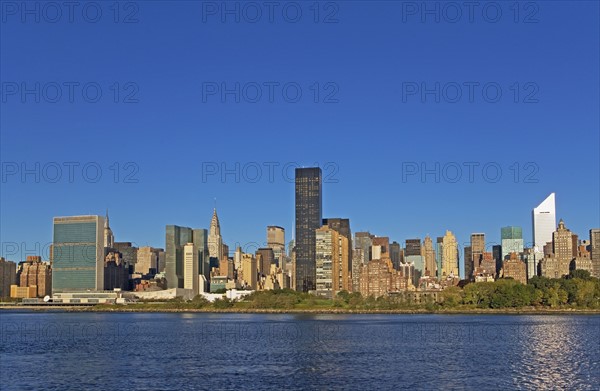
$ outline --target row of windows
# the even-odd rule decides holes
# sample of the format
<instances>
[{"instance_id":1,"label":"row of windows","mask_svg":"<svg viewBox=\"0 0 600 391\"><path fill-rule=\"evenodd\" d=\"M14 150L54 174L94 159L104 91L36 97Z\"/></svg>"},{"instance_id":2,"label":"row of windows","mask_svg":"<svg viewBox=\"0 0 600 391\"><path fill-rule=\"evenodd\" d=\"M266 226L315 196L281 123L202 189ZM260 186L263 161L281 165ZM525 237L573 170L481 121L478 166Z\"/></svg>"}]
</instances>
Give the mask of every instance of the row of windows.
<instances>
[{"instance_id":1,"label":"row of windows","mask_svg":"<svg viewBox=\"0 0 600 391\"><path fill-rule=\"evenodd\" d=\"M53 273L52 284L53 290L59 290L92 289L92 290L96 289L96 269L80 270L73 270L63 271L54 269Z\"/></svg>"},{"instance_id":2,"label":"row of windows","mask_svg":"<svg viewBox=\"0 0 600 391\"><path fill-rule=\"evenodd\" d=\"M91 266L95 267L97 260L97 249L95 245L91 245L77 245L55 246L53 249L53 268L87 267Z\"/></svg>"},{"instance_id":3,"label":"row of windows","mask_svg":"<svg viewBox=\"0 0 600 391\"><path fill-rule=\"evenodd\" d=\"M97 237L97 227L100 227L94 222L89 222L85 223L70 223L54 224L54 243L96 243Z\"/></svg>"}]
</instances>

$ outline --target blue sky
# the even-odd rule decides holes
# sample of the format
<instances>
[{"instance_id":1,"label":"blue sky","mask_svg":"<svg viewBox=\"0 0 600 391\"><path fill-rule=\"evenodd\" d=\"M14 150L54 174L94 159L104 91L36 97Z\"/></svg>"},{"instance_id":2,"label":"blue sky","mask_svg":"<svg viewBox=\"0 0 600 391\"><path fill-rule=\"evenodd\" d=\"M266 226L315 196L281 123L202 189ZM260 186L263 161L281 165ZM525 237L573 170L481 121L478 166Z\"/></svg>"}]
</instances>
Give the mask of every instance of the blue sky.
<instances>
[{"instance_id":1,"label":"blue sky","mask_svg":"<svg viewBox=\"0 0 600 391\"><path fill-rule=\"evenodd\" d=\"M427 13L420 2L319 2L317 16L314 2L281 2L269 16L268 3L226 3L234 15L221 8L223 2L120 2L117 14L113 2L82 3L70 16L66 7L58 12L44 3L28 2L31 13L23 13L21 2L2 2L1 39L1 238L3 256L11 243L19 243L17 261L51 241L53 215L102 214L108 207L116 240L163 247L166 223L208 228L216 197L225 243L264 243L266 225L283 225L290 240L294 215L294 190L283 169L319 163L328 177L324 186L324 217L350 217L352 231L367 230L403 243L406 238L442 235L449 228L463 244L472 232L486 232L488 241L499 242L500 226L522 225L526 242L531 241L531 210L551 192L557 192L557 213L573 231L586 238L589 228L600 226L599 184L599 4L593 1L519 3L481 2L470 18L465 3L459 2L462 14L444 2L426 2L438 15ZM239 182L232 173L221 178L222 167L235 171L239 163ZM421 178L421 168L440 173L438 183L433 172ZM239 87L239 94L221 92ZM35 172L22 177L23 167Z\"/></svg>"}]
</instances>

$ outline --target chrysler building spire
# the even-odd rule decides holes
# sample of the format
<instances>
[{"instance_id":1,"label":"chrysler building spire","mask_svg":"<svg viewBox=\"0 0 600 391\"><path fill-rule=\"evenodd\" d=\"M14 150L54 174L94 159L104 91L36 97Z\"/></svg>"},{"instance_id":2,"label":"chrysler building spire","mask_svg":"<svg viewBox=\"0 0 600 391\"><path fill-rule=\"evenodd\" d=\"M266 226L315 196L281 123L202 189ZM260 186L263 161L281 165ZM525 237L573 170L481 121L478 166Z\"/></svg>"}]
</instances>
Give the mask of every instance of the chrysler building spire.
<instances>
[{"instance_id":1,"label":"chrysler building spire","mask_svg":"<svg viewBox=\"0 0 600 391\"><path fill-rule=\"evenodd\" d=\"M104 224L104 247L107 248L113 248L114 246L114 236L109 224L109 221L108 210L107 208L106 212Z\"/></svg>"},{"instance_id":2,"label":"chrysler building spire","mask_svg":"<svg viewBox=\"0 0 600 391\"><path fill-rule=\"evenodd\" d=\"M222 247L223 243L220 230L220 225L217 213L216 208L214 208L213 215L211 221L210 228L208 236L208 241L209 255L211 258L215 258L220 261L222 256Z\"/></svg>"}]
</instances>

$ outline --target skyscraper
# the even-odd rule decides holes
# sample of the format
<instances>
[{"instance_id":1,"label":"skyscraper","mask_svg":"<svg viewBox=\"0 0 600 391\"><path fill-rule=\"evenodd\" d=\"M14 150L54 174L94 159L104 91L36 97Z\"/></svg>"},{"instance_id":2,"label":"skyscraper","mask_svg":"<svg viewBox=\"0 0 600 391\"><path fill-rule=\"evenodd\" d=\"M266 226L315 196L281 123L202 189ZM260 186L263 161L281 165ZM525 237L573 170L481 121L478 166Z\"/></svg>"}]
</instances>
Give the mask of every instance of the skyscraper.
<instances>
[{"instance_id":1,"label":"skyscraper","mask_svg":"<svg viewBox=\"0 0 600 391\"><path fill-rule=\"evenodd\" d=\"M203 274L207 281L210 279L209 252L207 240L208 232L204 229L194 229L172 225L166 225L165 270L168 288L183 288L185 275L184 262L184 247L189 243L193 244L197 253L198 269L198 274Z\"/></svg>"},{"instance_id":2,"label":"skyscraper","mask_svg":"<svg viewBox=\"0 0 600 391\"><path fill-rule=\"evenodd\" d=\"M340 290L352 290L350 255L351 248L348 236L343 234L327 225L323 225L322 227L316 230L316 287L317 293L329 297L334 297Z\"/></svg>"},{"instance_id":3,"label":"skyscraper","mask_svg":"<svg viewBox=\"0 0 600 391\"><path fill-rule=\"evenodd\" d=\"M295 171L295 230L296 234L295 255L295 290L307 292L316 288L316 260L315 256L316 234L316 230L321 226L322 220L322 172L320 168L317 167L313 168L297 168Z\"/></svg>"},{"instance_id":4,"label":"skyscraper","mask_svg":"<svg viewBox=\"0 0 600 391\"><path fill-rule=\"evenodd\" d=\"M289 258L292 258L293 253L295 246L295 239L293 239L288 242L288 252L287 254Z\"/></svg>"},{"instance_id":5,"label":"skyscraper","mask_svg":"<svg viewBox=\"0 0 600 391\"><path fill-rule=\"evenodd\" d=\"M527 279L530 279L535 276L538 275L538 266L535 260L535 256L533 248L524 248L523 253L523 260L526 264L527 270Z\"/></svg>"},{"instance_id":6,"label":"skyscraper","mask_svg":"<svg viewBox=\"0 0 600 391\"><path fill-rule=\"evenodd\" d=\"M137 257L135 265L135 272L144 275L155 275L158 270L158 263L159 253L160 249L156 249L148 246L144 246L139 248L137 252Z\"/></svg>"},{"instance_id":7,"label":"skyscraper","mask_svg":"<svg viewBox=\"0 0 600 391\"><path fill-rule=\"evenodd\" d=\"M352 256L352 291L355 292L359 291L360 287L360 277L361 269L364 263L364 253L363 248L354 248Z\"/></svg>"},{"instance_id":8,"label":"skyscraper","mask_svg":"<svg viewBox=\"0 0 600 391\"><path fill-rule=\"evenodd\" d=\"M267 246L273 250L274 256L277 261L279 267L284 269L284 260L286 256L285 249L285 230L283 227L275 226L267 226Z\"/></svg>"},{"instance_id":9,"label":"skyscraper","mask_svg":"<svg viewBox=\"0 0 600 391\"><path fill-rule=\"evenodd\" d=\"M198 268L199 264L198 259L198 252L193 243L187 243L183 248L183 254L184 274L183 282L184 280L183 288L192 290L196 296L199 292L199 275Z\"/></svg>"},{"instance_id":10,"label":"skyscraper","mask_svg":"<svg viewBox=\"0 0 600 391\"><path fill-rule=\"evenodd\" d=\"M590 229L589 233L590 239L590 256L592 264L592 275L597 278L600 278L600 227L595 229Z\"/></svg>"},{"instance_id":11,"label":"skyscraper","mask_svg":"<svg viewBox=\"0 0 600 391\"><path fill-rule=\"evenodd\" d=\"M502 261L508 259L510 254L514 252L518 255L524 251L524 245L522 233L522 227L513 226L501 227L501 250L502 252L501 257Z\"/></svg>"},{"instance_id":12,"label":"skyscraper","mask_svg":"<svg viewBox=\"0 0 600 391\"><path fill-rule=\"evenodd\" d=\"M238 279L246 286L252 289L257 289L258 285L257 276L257 261L255 257L251 254L241 253L241 275L238 275Z\"/></svg>"},{"instance_id":13,"label":"skyscraper","mask_svg":"<svg viewBox=\"0 0 600 391\"><path fill-rule=\"evenodd\" d=\"M554 256L558 259L565 262L570 262L574 258L573 243L573 235L570 230L567 229L563 220L561 219L556 230L552 235L553 251Z\"/></svg>"},{"instance_id":14,"label":"skyscraper","mask_svg":"<svg viewBox=\"0 0 600 391\"><path fill-rule=\"evenodd\" d=\"M338 233L338 245L343 245L344 247L338 253L338 257L333 261L337 262L333 265L337 268L335 271L340 278L337 282L334 280L334 290L336 293L340 290L351 290L352 257L353 256L352 245L352 237L349 219L345 218L324 218L322 221L322 225L334 230Z\"/></svg>"},{"instance_id":15,"label":"skyscraper","mask_svg":"<svg viewBox=\"0 0 600 391\"><path fill-rule=\"evenodd\" d=\"M208 235L208 243L209 257L213 259L213 265L217 267L223 255L223 241L221 236L220 225L217 213L215 207L213 214L210 225L210 229Z\"/></svg>"},{"instance_id":16,"label":"skyscraper","mask_svg":"<svg viewBox=\"0 0 600 391\"><path fill-rule=\"evenodd\" d=\"M417 238L418 239L407 239L405 242L405 254L404 259L406 263L411 263L414 265L415 273L415 280L419 280L417 279L424 275L425 267L425 262L421 245L421 240Z\"/></svg>"},{"instance_id":17,"label":"skyscraper","mask_svg":"<svg viewBox=\"0 0 600 391\"><path fill-rule=\"evenodd\" d=\"M10 297L11 289L11 285L15 284L17 276L16 271L16 263L10 261L4 260L6 259L0 256L0 298Z\"/></svg>"},{"instance_id":18,"label":"skyscraper","mask_svg":"<svg viewBox=\"0 0 600 391\"><path fill-rule=\"evenodd\" d=\"M139 249L130 242L113 242L113 249L120 253L124 264L127 269L131 266L133 267L137 261L137 254ZM108 248L104 250L106 253L110 252Z\"/></svg>"},{"instance_id":19,"label":"skyscraper","mask_svg":"<svg viewBox=\"0 0 600 391\"><path fill-rule=\"evenodd\" d=\"M316 251L315 255L316 259L316 290L317 294L331 298L333 295L333 258L336 257L339 250L334 235L338 237L335 231L326 226L324 226L316 230Z\"/></svg>"},{"instance_id":20,"label":"skyscraper","mask_svg":"<svg viewBox=\"0 0 600 391\"><path fill-rule=\"evenodd\" d=\"M390 258L392 262L392 264L395 270L399 270L399 266L401 261L401 247L399 243L395 241L394 241L389 245L390 249Z\"/></svg>"},{"instance_id":21,"label":"skyscraper","mask_svg":"<svg viewBox=\"0 0 600 391\"><path fill-rule=\"evenodd\" d=\"M543 257L543 248L548 242L552 242L552 235L556 226L555 194L556 193L551 193L547 198L532 211L533 246L537 262Z\"/></svg>"},{"instance_id":22,"label":"skyscraper","mask_svg":"<svg viewBox=\"0 0 600 391\"><path fill-rule=\"evenodd\" d=\"M100 291L104 289L104 259L105 253L104 218L100 216L88 215L84 216L55 217L53 221L52 278L52 293L80 291Z\"/></svg>"},{"instance_id":23,"label":"skyscraper","mask_svg":"<svg viewBox=\"0 0 600 391\"><path fill-rule=\"evenodd\" d=\"M470 237L470 242L469 251L465 250L464 254L465 278L467 279L471 279L474 270L479 267L481 262L483 258L483 254L485 251L485 233L472 233Z\"/></svg>"},{"instance_id":24,"label":"skyscraper","mask_svg":"<svg viewBox=\"0 0 600 391\"><path fill-rule=\"evenodd\" d=\"M436 256L431 237L427 235L424 240L422 249L424 253L425 261L425 265L426 275L431 276L436 276Z\"/></svg>"},{"instance_id":25,"label":"skyscraper","mask_svg":"<svg viewBox=\"0 0 600 391\"><path fill-rule=\"evenodd\" d=\"M472 248L469 244L469 246L465 246L463 249L464 258L465 274L465 279L469 280L473 280L473 275L475 268L474 262L471 260L473 259L472 252Z\"/></svg>"},{"instance_id":26,"label":"skyscraper","mask_svg":"<svg viewBox=\"0 0 600 391\"><path fill-rule=\"evenodd\" d=\"M450 277L448 276L459 277L459 268L458 247L456 239L452 232L447 230L442 242L443 247L442 264L443 262L442 271L442 277Z\"/></svg>"},{"instance_id":27,"label":"skyscraper","mask_svg":"<svg viewBox=\"0 0 600 391\"><path fill-rule=\"evenodd\" d=\"M421 240L419 239L407 239L405 242L405 257L410 256L420 256L421 254Z\"/></svg>"},{"instance_id":28,"label":"skyscraper","mask_svg":"<svg viewBox=\"0 0 600 391\"><path fill-rule=\"evenodd\" d=\"M494 260L496 264L496 273L499 273L501 269L503 264L502 255L502 246L500 245L493 245L492 248L492 257Z\"/></svg>"},{"instance_id":29,"label":"skyscraper","mask_svg":"<svg viewBox=\"0 0 600 391\"><path fill-rule=\"evenodd\" d=\"M274 252L272 248L259 248L256 252L256 258L259 275L269 276L271 271L271 265L275 263L275 259Z\"/></svg>"},{"instance_id":30,"label":"skyscraper","mask_svg":"<svg viewBox=\"0 0 600 391\"><path fill-rule=\"evenodd\" d=\"M372 258L371 253L372 240L375 236L369 233L371 232L356 232L354 240L354 247L358 249L362 249L362 258L364 264L368 263Z\"/></svg>"},{"instance_id":31,"label":"skyscraper","mask_svg":"<svg viewBox=\"0 0 600 391\"><path fill-rule=\"evenodd\" d=\"M436 248L435 256L437 269L437 273L436 274L437 278L442 278L443 274L443 237L437 237L436 240L436 245L435 250Z\"/></svg>"}]
</instances>

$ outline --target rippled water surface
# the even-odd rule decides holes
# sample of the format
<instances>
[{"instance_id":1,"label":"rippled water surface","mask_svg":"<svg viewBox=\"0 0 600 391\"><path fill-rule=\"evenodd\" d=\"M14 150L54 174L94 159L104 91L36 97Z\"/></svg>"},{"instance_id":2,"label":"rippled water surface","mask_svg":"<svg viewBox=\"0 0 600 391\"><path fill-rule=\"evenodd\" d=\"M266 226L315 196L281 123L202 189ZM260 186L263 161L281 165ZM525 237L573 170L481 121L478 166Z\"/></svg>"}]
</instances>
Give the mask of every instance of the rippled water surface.
<instances>
[{"instance_id":1,"label":"rippled water surface","mask_svg":"<svg viewBox=\"0 0 600 391\"><path fill-rule=\"evenodd\" d=\"M0 356L0 390L115 390L274 389L345 389L360 390L383 389L476 389L480 390L539 389L600 390L600 316L439 315L297 315L122 313L113 314L0 312L1 335Z\"/></svg>"}]
</instances>

